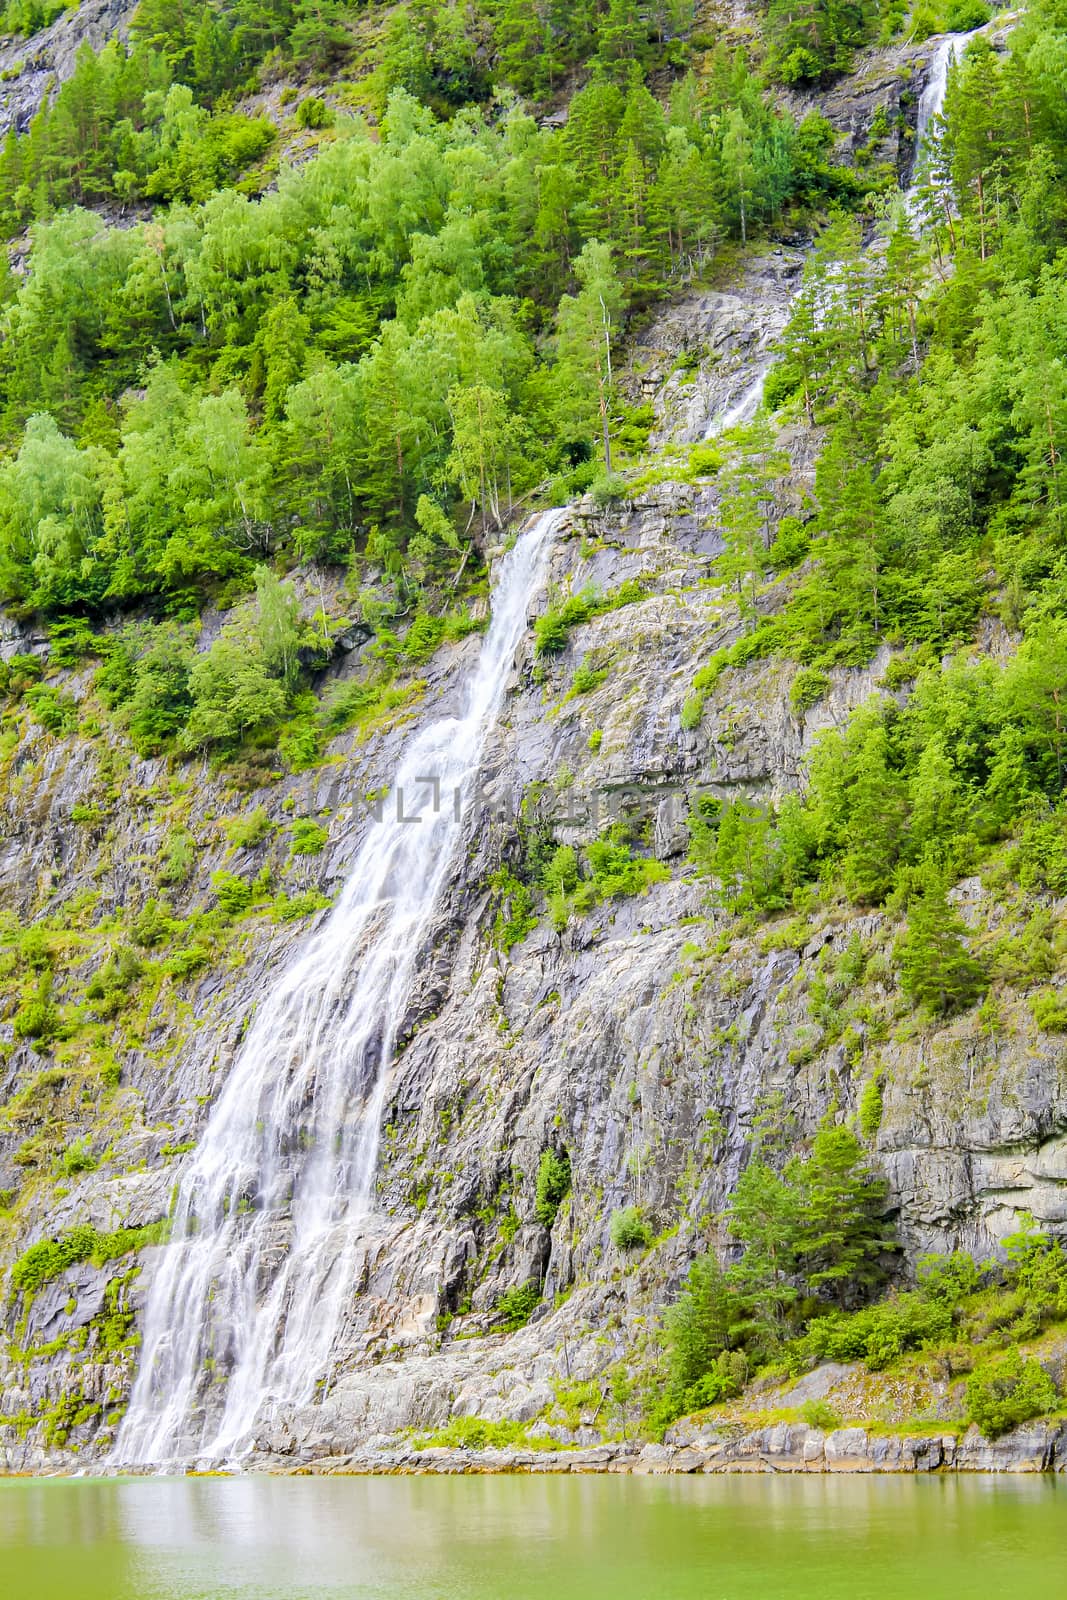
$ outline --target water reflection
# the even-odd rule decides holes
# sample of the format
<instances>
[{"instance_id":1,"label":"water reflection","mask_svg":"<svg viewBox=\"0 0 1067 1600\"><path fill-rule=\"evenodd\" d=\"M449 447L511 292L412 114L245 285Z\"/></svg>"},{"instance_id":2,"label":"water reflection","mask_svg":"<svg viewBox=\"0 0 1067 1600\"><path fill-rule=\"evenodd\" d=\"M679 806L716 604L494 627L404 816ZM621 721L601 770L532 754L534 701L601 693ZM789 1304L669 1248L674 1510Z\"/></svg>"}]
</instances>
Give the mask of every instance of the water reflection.
<instances>
[{"instance_id":1,"label":"water reflection","mask_svg":"<svg viewBox=\"0 0 1067 1600\"><path fill-rule=\"evenodd\" d=\"M1067 1595L1067 1490L1050 1479L760 1478L717 1479L531 1478L389 1479L163 1479L0 1482L0 1563L4 1600L303 1600L675 1600L837 1600L897 1600L920 1583L924 1593L985 1600L991 1593Z\"/></svg>"}]
</instances>

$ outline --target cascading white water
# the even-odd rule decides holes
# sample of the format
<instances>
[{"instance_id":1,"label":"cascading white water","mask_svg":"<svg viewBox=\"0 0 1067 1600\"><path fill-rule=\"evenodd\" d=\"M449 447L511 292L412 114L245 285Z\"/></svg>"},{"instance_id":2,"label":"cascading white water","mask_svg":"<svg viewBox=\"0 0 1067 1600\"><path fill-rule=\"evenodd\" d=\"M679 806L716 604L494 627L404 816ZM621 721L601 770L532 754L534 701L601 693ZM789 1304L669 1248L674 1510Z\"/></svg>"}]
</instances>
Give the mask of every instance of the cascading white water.
<instances>
[{"instance_id":1,"label":"cascading white water","mask_svg":"<svg viewBox=\"0 0 1067 1600\"><path fill-rule=\"evenodd\" d=\"M265 1403L307 1403L330 1368L331 1348L353 1286L361 1220L370 1210L387 1071L411 993L417 962L463 831L456 824L479 766L561 511L538 516L501 563L494 591L493 616L459 716L442 717L408 743L395 781L396 811L368 830L338 904L260 1004L192 1160L181 1177L170 1245L163 1256L146 1305L140 1367L112 1458L121 1466L232 1459L247 1448L252 1424Z\"/></svg>"},{"instance_id":2,"label":"cascading white water","mask_svg":"<svg viewBox=\"0 0 1067 1600\"><path fill-rule=\"evenodd\" d=\"M712 417L703 435L705 441L715 438L735 427L753 420L761 405L767 376L774 361L774 355L770 354L758 364L755 375L745 385L729 405Z\"/></svg>"},{"instance_id":3,"label":"cascading white water","mask_svg":"<svg viewBox=\"0 0 1067 1600\"><path fill-rule=\"evenodd\" d=\"M915 153L910 182L905 198L909 211L914 212L918 199L918 189L926 176L931 128L943 109L951 66L959 59L969 40L983 29L977 29L968 32L948 34L938 41L931 56L929 71L918 105L915 138Z\"/></svg>"}]
</instances>

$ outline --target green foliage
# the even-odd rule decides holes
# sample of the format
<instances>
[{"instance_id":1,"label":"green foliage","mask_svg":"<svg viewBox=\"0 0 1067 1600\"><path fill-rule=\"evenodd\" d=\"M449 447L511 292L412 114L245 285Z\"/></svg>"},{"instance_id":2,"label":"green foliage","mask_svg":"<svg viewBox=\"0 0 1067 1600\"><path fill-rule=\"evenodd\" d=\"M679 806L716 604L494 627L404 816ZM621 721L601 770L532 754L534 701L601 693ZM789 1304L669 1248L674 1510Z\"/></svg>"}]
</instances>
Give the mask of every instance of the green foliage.
<instances>
[{"instance_id":1,"label":"green foliage","mask_svg":"<svg viewBox=\"0 0 1067 1600\"><path fill-rule=\"evenodd\" d=\"M91 1256L97 1240L97 1231L88 1225L80 1225L55 1239L43 1240L31 1246L16 1259L11 1270L11 1288L31 1297L42 1286L56 1277L69 1266L85 1261Z\"/></svg>"},{"instance_id":2,"label":"green foliage","mask_svg":"<svg viewBox=\"0 0 1067 1600\"><path fill-rule=\"evenodd\" d=\"M148 949L156 947L167 942L175 929L176 925L165 902L150 898L134 920L131 929L134 941L138 946Z\"/></svg>"},{"instance_id":3,"label":"green foliage","mask_svg":"<svg viewBox=\"0 0 1067 1600\"><path fill-rule=\"evenodd\" d=\"M283 923L302 919L330 906L332 902L329 897L316 890L304 890L293 895L281 894L274 899L271 906L271 915L274 922Z\"/></svg>"},{"instance_id":4,"label":"green foliage","mask_svg":"<svg viewBox=\"0 0 1067 1600\"><path fill-rule=\"evenodd\" d=\"M96 55L88 48L22 139L13 130L0 153L0 226L11 236L34 224L28 273L5 281L0 414L10 452L0 471L0 583L7 599L72 621L144 602L176 618L248 583L273 557L360 561L419 586L453 567L457 519L442 500L453 488L496 528L534 485L585 471L602 449L609 495L611 434L629 452L645 448L652 410L620 404L612 361L626 312L705 262L718 240L773 223L790 203L851 192L852 181L766 101L743 58L716 53L713 72L685 81L665 109L631 70L635 61L685 49L615 0L592 32L563 18L545 34L532 20L414 5L388 21L379 78L389 86L374 133L347 118L306 162L271 170L272 124L230 109L269 50L329 74L351 47L338 4L284 6L266 22L248 0L224 7L142 0L128 48L115 39ZM291 677L265 650L225 637L191 659L146 664L120 642L100 668L100 691L126 707L135 741L152 754L184 730L186 748L221 747L276 726ZM546 37L600 51L607 75L577 92L565 130L542 127L516 103L452 113L470 95L487 100L486 32L504 28L500 71L544 70ZM315 131L331 120L323 98L302 98L296 124ZM92 208L136 208L109 228ZM514 57L512 27L526 41Z\"/></svg>"},{"instance_id":5,"label":"green foliage","mask_svg":"<svg viewBox=\"0 0 1067 1600\"><path fill-rule=\"evenodd\" d=\"M825 1297L837 1305L868 1295L885 1276L883 1257L895 1244L883 1218L888 1185L871 1171L860 1143L849 1129L826 1120L817 1131L810 1156L794 1155L778 1173L760 1153L754 1156L737 1182L727 1215L729 1230L744 1252L727 1274L751 1347L772 1350L779 1345L805 1296Z\"/></svg>"},{"instance_id":6,"label":"green foliage","mask_svg":"<svg viewBox=\"0 0 1067 1600\"><path fill-rule=\"evenodd\" d=\"M1051 990L1045 990L1031 997L1030 1004L1033 1017L1038 1028L1045 1032L1058 1033L1067 1033L1067 1000L1062 993Z\"/></svg>"},{"instance_id":7,"label":"green foliage","mask_svg":"<svg viewBox=\"0 0 1067 1600\"><path fill-rule=\"evenodd\" d=\"M537 925L537 918L533 908L533 894L530 888L505 867L491 876L490 887L497 907L493 928L493 940L507 953Z\"/></svg>"},{"instance_id":8,"label":"green foliage","mask_svg":"<svg viewBox=\"0 0 1067 1600\"><path fill-rule=\"evenodd\" d=\"M983 994L987 983L983 966L969 952L964 941L968 930L961 917L949 904L941 881L934 875L928 875L919 894L909 907L908 928L899 945L900 984L910 999L945 1015L966 1007Z\"/></svg>"},{"instance_id":9,"label":"green foliage","mask_svg":"<svg viewBox=\"0 0 1067 1600\"><path fill-rule=\"evenodd\" d=\"M550 1148L542 1152L537 1173L534 1213L536 1220L544 1227L552 1229L560 1206L571 1189L571 1170L569 1156L565 1150L560 1152Z\"/></svg>"},{"instance_id":10,"label":"green foliage","mask_svg":"<svg viewBox=\"0 0 1067 1600\"><path fill-rule=\"evenodd\" d=\"M514 1331L526 1324L541 1301L541 1292L539 1283L534 1279L521 1286L513 1287L500 1296L494 1308L494 1313L505 1331Z\"/></svg>"},{"instance_id":11,"label":"green foliage","mask_svg":"<svg viewBox=\"0 0 1067 1600\"><path fill-rule=\"evenodd\" d=\"M698 727L702 720L704 708L704 699L702 695L694 693L684 699L680 715L680 724L683 731L692 731Z\"/></svg>"},{"instance_id":12,"label":"green foliage","mask_svg":"<svg viewBox=\"0 0 1067 1600\"><path fill-rule=\"evenodd\" d=\"M50 972L44 972L41 977L35 993L21 1002L13 1017L13 1032L15 1039L29 1039L45 1045L55 1038L60 1030L60 1014L52 995L52 980Z\"/></svg>"},{"instance_id":13,"label":"green foliage","mask_svg":"<svg viewBox=\"0 0 1067 1600\"><path fill-rule=\"evenodd\" d=\"M328 830L308 818L296 819L291 825L290 836L290 855L295 857L321 854L329 839Z\"/></svg>"},{"instance_id":14,"label":"green foliage","mask_svg":"<svg viewBox=\"0 0 1067 1600\"><path fill-rule=\"evenodd\" d=\"M811 1427L830 1432L840 1426L840 1418L829 1401L812 1399L804 1402L801 1408L801 1414L805 1422Z\"/></svg>"},{"instance_id":15,"label":"green foliage","mask_svg":"<svg viewBox=\"0 0 1067 1600\"><path fill-rule=\"evenodd\" d=\"M61 1160L61 1166L64 1176L69 1177L95 1170L99 1164L99 1158L93 1154L85 1138L75 1140L64 1150Z\"/></svg>"},{"instance_id":16,"label":"green foliage","mask_svg":"<svg viewBox=\"0 0 1067 1600\"><path fill-rule=\"evenodd\" d=\"M298 126L305 129L320 129L330 126L333 120L332 112L325 102L319 97L312 95L304 98L298 106L295 119Z\"/></svg>"},{"instance_id":17,"label":"green foliage","mask_svg":"<svg viewBox=\"0 0 1067 1600\"><path fill-rule=\"evenodd\" d=\"M651 1230L639 1207L630 1205L613 1212L609 1224L610 1239L617 1249L626 1252L648 1248L652 1241Z\"/></svg>"},{"instance_id":18,"label":"green foliage","mask_svg":"<svg viewBox=\"0 0 1067 1600\"><path fill-rule=\"evenodd\" d=\"M977 1368L967 1380L966 1401L968 1416L988 1438L993 1438L1034 1417L1055 1409L1058 1399L1056 1384L1035 1358L1024 1359L1016 1347Z\"/></svg>"},{"instance_id":19,"label":"green foliage","mask_svg":"<svg viewBox=\"0 0 1067 1600\"><path fill-rule=\"evenodd\" d=\"M730 1348L736 1325L742 1320L737 1298L717 1262L712 1256L702 1256L692 1262L682 1292L664 1314L664 1329L672 1387L678 1398L680 1408L695 1409L686 1405L693 1387L714 1367L719 1356Z\"/></svg>"},{"instance_id":20,"label":"green foliage","mask_svg":"<svg viewBox=\"0 0 1067 1600\"><path fill-rule=\"evenodd\" d=\"M881 1126L883 1111L883 1097L881 1077L877 1073L864 1084L860 1097L858 1109L859 1126L863 1138L869 1143L875 1139Z\"/></svg>"},{"instance_id":21,"label":"green foliage","mask_svg":"<svg viewBox=\"0 0 1067 1600\"><path fill-rule=\"evenodd\" d=\"M908 1351L943 1342L951 1337L953 1326L952 1306L940 1300L933 1301L918 1293L893 1294L881 1304L850 1313L838 1312L816 1317L796 1347L798 1355L818 1361L847 1361L864 1360L871 1370L880 1370L890 1365Z\"/></svg>"},{"instance_id":22,"label":"green foliage","mask_svg":"<svg viewBox=\"0 0 1067 1600\"><path fill-rule=\"evenodd\" d=\"M246 814L224 824L224 831L231 845L236 849L252 849L264 841L275 829L263 805Z\"/></svg>"},{"instance_id":23,"label":"green foliage","mask_svg":"<svg viewBox=\"0 0 1067 1600\"><path fill-rule=\"evenodd\" d=\"M191 871L196 855L196 845L192 835L187 830L179 829L169 835L165 844L163 854L164 858L159 873L160 882L173 886L185 882Z\"/></svg>"},{"instance_id":24,"label":"green foliage","mask_svg":"<svg viewBox=\"0 0 1067 1600\"><path fill-rule=\"evenodd\" d=\"M452 1417L445 1427L415 1440L416 1448L424 1447L474 1450L514 1448L518 1446L528 1447L533 1441L526 1440L526 1424L508 1420L492 1421L479 1417Z\"/></svg>"},{"instance_id":25,"label":"green foliage","mask_svg":"<svg viewBox=\"0 0 1067 1600\"><path fill-rule=\"evenodd\" d=\"M585 694L597 688L603 682L607 675L606 669L595 669L584 660L575 668L571 681L571 692L576 695Z\"/></svg>"},{"instance_id":26,"label":"green foliage","mask_svg":"<svg viewBox=\"0 0 1067 1600\"><path fill-rule=\"evenodd\" d=\"M803 668L797 674L793 681L790 691L790 701L794 709L799 713L803 713L822 699L830 686L830 680L826 673L817 668Z\"/></svg>"},{"instance_id":27,"label":"green foliage","mask_svg":"<svg viewBox=\"0 0 1067 1600\"><path fill-rule=\"evenodd\" d=\"M69 1267L89 1260L98 1267L129 1252L162 1242L166 1224L158 1223L134 1228L123 1228L111 1233L101 1233L88 1224L79 1225L54 1238L39 1241L22 1253L13 1264L10 1277L11 1289L29 1298Z\"/></svg>"},{"instance_id":28,"label":"green foliage","mask_svg":"<svg viewBox=\"0 0 1067 1600\"><path fill-rule=\"evenodd\" d=\"M213 872L211 881L217 895L220 908L229 916L240 916L250 907L253 896L253 886L247 879L222 871Z\"/></svg>"}]
</instances>

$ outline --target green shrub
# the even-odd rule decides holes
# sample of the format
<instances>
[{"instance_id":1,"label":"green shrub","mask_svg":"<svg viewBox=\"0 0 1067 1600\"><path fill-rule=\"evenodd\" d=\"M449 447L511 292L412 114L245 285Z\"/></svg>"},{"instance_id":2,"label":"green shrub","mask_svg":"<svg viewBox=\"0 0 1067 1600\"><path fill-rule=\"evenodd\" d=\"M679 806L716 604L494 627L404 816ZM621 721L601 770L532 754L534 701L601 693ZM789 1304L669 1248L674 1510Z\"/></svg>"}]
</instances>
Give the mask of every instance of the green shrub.
<instances>
[{"instance_id":1,"label":"green shrub","mask_svg":"<svg viewBox=\"0 0 1067 1600\"><path fill-rule=\"evenodd\" d=\"M46 1283L52 1280L68 1267L89 1259L97 1243L98 1235L93 1227L87 1224L77 1226L56 1238L38 1241L21 1254L13 1265L11 1273L11 1286L15 1290L31 1296Z\"/></svg>"},{"instance_id":2,"label":"green shrub","mask_svg":"<svg viewBox=\"0 0 1067 1600\"><path fill-rule=\"evenodd\" d=\"M192 835L186 829L179 829L170 835L162 852L163 859L159 874L160 882L169 885L177 885L185 882L190 874L196 855L196 845Z\"/></svg>"},{"instance_id":3,"label":"green shrub","mask_svg":"<svg viewBox=\"0 0 1067 1600\"><path fill-rule=\"evenodd\" d=\"M714 477L723 465L723 454L714 444L700 443L691 447L688 460L689 474L694 477Z\"/></svg>"},{"instance_id":4,"label":"green shrub","mask_svg":"<svg viewBox=\"0 0 1067 1600\"><path fill-rule=\"evenodd\" d=\"M627 484L625 478L619 474L606 472L597 476L592 483L590 492L595 503L600 509L605 509L616 504L626 496Z\"/></svg>"},{"instance_id":5,"label":"green shrub","mask_svg":"<svg viewBox=\"0 0 1067 1600\"><path fill-rule=\"evenodd\" d=\"M507 953L537 925L537 917L534 911L532 890L505 867L491 875L490 886L497 907L493 929L494 942Z\"/></svg>"},{"instance_id":6,"label":"green shrub","mask_svg":"<svg viewBox=\"0 0 1067 1600\"><path fill-rule=\"evenodd\" d=\"M251 883L247 880L223 871L217 871L212 874L211 881L216 893L221 908L227 915L240 916L245 912L252 902L253 890Z\"/></svg>"},{"instance_id":7,"label":"green shrub","mask_svg":"<svg viewBox=\"0 0 1067 1600\"><path fill-rule=\"evenodd\" d=\"M334 120L331 108L319 96L307 96L298 107L295 120L299 127L310 130L318 130L330 126Z\"/></svg>"},{"instance_id":8,"label":"green shrub","mask_svg":"<svg viewBox=\"0 0 1067 1600\"><path fill-rule=\"evenodd\" d=\"M480 1417L455 1417L443 1428L415 1440L416 1448L427 1447L480 1450L493 1448L505 1449L525 1442L526 1424L508 1420L493 1422Z\"/></svg>"},{"instance_id":9,"label":"green shrub","mask_svg":"<svg viewBox=\"0 0 1067 1600\"><path fill-rule=\"evenodd\" d=\"M536 1280L532 1280L526 1284L507 1290L498 1300L494 1308L495 1314L500 1320L505 1331L514 1331L526 1324L541 1300L540 1286Z\"/></svg>"},{"instance_id":10,"label":"green shrub","mask_svg":"<svg viewBox=\"0 0 1067 1600\"><path fill-rule=\"evenodd\" d=\"M569 1157L566 1151L559 1153L552 1149L546 1149L541 1156L536 1181L535 1218L542 1226L551 1229L555 1221L559 1208L571 1187L571 1171Z\"/></svg>"},{"instance_id":11,"label":"green shrub","mask_svg":"<svg viewBox=\"0 0 1067 1600\"><path fill-rule=\"evenodd\" d=\"M237 849L250 849L255 847L271 834L274 826L263 806L259 806L246 815L231 820L223 824L223 830L231 845Z\"/></svg>"},{"instance_id":12,"label":"green shrub","mask_svg":"<svg viewBox=\"0 0 1067 1600\"><path fill-rule=\"evenodd\" d=\"M57 1036L60 1024L59 1012L52 997L51 974L45 972L40 981L36 993L31 997L24 999L17 1009L13 1019L13 1031L15 1039L35 1040L41 1043L48 1043Z\"/></svg>"},{"instance_id":13,"label":"green shrub","mask_svg":"<svg viewBox=\"0 0 1067 1600\"><path fill-rule=\"evenodd\" d=\"M142 948L154 948L168 941L178 925L171 916L167 904L150 897L134 921L131 929L135 943Z\"/></svg>"},{"instance_id":14,"label":"green shrub","mask_svg":"<svg viewBox=\"0 0 1067 1600\"><path fill-rule=\"evenodd\" d=\"M864 1139L870 1142L874 1140L880 1128L883 1114L883 1094L880 1079L876 1074L866 1082L861 1093L858 1112L860 1130Z\"/></svg>"},{"instance_id":15,"label":"green shrub","mask_svg":"<svg viewBox=\"0 0 1067 1600\"><path fill-rule=\"evenodd\" d=\"M968 1416L986 1437L993 1438L1030 1419L1053 1411L1059 1402L1054 1381L1034 1358L1024 1359L1018 1348L1012 1348L1004 1354L978 1367L967 1380L966 1405Z\"/></svg>"},{"instance_id":16,"label":"green shrub","mask_svg":"<svg viewBox=\"0 0 1067 1600\"><path fill-rule=\"evenodd\" d=\"M1030 1006L1034 1020L1038 1028L1045 1032L1058 1033L1067 1032L1067 996L1054 990L1046 990L1031 997Z\"/></svg>"},{"instance_id":17,"label":"green shrub","mask_svg":"<svg viewBox=\"0 0 1067 1600\"><path fill-rule=\"evenodd\" d=\"M53 963L53 946L47 930L40 923L29 926L19 938L18 953L20 962L31 970L40 973L46 971Z\"/></svg>"},{"instance_id":18,"label":"green shrub","mask_svg":"<svg viewBox=\"0 0 1067 1600\"><path fill-rule=\"evenodd\" d=\"M742 1319L736 1298L715 1258L706 1254L692 1261L682 1292L664 1314L664 1340L667 1351L673 1388L680 1397L686 1395L712 1368L729 1343L733 1326Z\"/></svg>"},{"instance_id":19,"label":"green shrub","mask_svg":"<svg viewBox=\"0 0 1067 1600\"><path fill-rule=\"evenodd\" d=\"M142 960L130 946L120 946L107 959L93 975L86 987L86 998L95 1001L106 1001L126 995L142 975L144 968Z\"/></svg>"},{"instance_id":20,"label":"green shrub","mask_svg":"<svg viewBox=\"0 0 1067 1600\"><path fill-rule=\"evenodd\" d=\"M78 704L69 696L47 685L27 690L25 698L36 721L56 736L62 737L76 731L78 724Z\"/></svg>"},{"instance_id":21,"label":"green shrub","mask_svg":"<svg viewBox=\"0 0 1067 1600\"><path fill-rule=\"evenodd\" d=\"M105 654L109 641L93 633L88 621L83 618L60 618L49 626L49 665L56 668L73 668L87 656Z\"/></svg>"},{"instance_id":22,"label":"green shrub","mask_svg":"<svg viewBox=\"0 0 1067 1600\"><path fill-rule=\"evenodd\" d=\"M808 1426L828 1432L840 1427L840 1418L827 1399L808 1399L801 1407L802 1418Z\"/></svg>"},{"instance_id":23,"label":"green shrub","mask_svg":"<svg viewBox=\"0 0 1067 1600\"><path fill-rule=\"evenodd\" d=\"M684 731L694 731L700 724L704 713L705 699L704 694L694 693L688 696L683 703L680 719L681 727Z\"/></svg>"},{"instance_id":24,"label":"green shrub","mask_svg":"<svg viewBox=\"0 0 1067 1600\"><path fill-rule=\"evenodd\" d=\"M629 846L624 842L621 828L617 824L606 838L591 842L586 849L592 876L588 887L591 892L584 897L590 902L579 909L587 909L599 899L620 898L644 893L652 884L670 879L670 871L664 864L654 859L634 857Z\"/></svg>"},{"instance_id":25,"label":"green shrub","mask_svg":"<svg viewBox=\"0 0 1067 1600\"><path fill-rule=\"evenodd\" d=\"M796 1348L805 1357L820 1361L845 1361L864 1360L872 1370L880 1370L890 1365L906 1352L943 1341L951 1335L953 1324L952 1307L943 1301L933 1301L915 1291L892 1295L880 1304L852 1313L834 1312L814 1318Z\"/></svg>"},{"instance_id":26,"label":"green shrub","mask_svg":"<svg viewBox=\"0 0 1067 1600\"><path fill-rule=\"evenodd\" d=\"M78 802L71 807L70 818L71 822L76 825L95 826L102 820L103 814L100 806Z\"/></svg>"},{"instance_id":27,"label":"green shrub","mask_svg":"<svg viewBox=\"0 0 1067 1600\"><path fill-rule=\"evenodd\" d=\"M277 896L271 906L271 915L274 922L285 923L301 919L328 907L332 904L330 897L310 888L290 896L283 893Z\"/></svg>"},{"instance_id":28,"label":"green shrub","mask_svg":"<svg viewBox=\"0 0 1067 1600\"><path fill-rule=\"evenodd\" d=\"M982 0L949 0L943 15L943 32L964 33L971 32L989 22L992 14L990 7Z\"/></svg>"},{"instance_id":29,"label":"green shrub","mask_svg":"<svg viewBox=\"0 0 1067 1600\"><path fill-rule=\"evenodd\" d=\"M291 836L290 853L291 857L317 855L323 851L329 839L328 830L307 817L293 822L290 832Z\"/></svg>"},{"instance_id":30,"label":"green shrub","mask_svg":"<svg viewBox=\"0 0 1067 1600\"><path fill-rule=\"evenodd\" d=\"M587 621L593 615L594 595L590 589L549 607L535 622L534 633L536 654L542 655L561 652L566 648L571 628Z\"/></svg>"},{"instance_id":31,"label":"green shrub","mask_svg":"<svg viewBox=\"0 0 1067 1600\"><path fill-rule=\"evenodd\" d=\"M573 674L571 682L571 692L576 695L585 694L597 688L607 678L607 669L594 670L584 659L576 668Z\"/></svg>"},{"instance_id":32,"label":"green shrub","mask_svg":"<svg viewBox=\"0 0 1067 1600\"><path fill-rule=\"evenodd\" d=\"M95 1170L99 1164L99 1159L91 1152L86 1139L81 1138L72 1142L64 1151L61 1161L61 1167L64 1175L68 1177Z\"/></svg>"},{"instance_id":33,"label":"green shrub","mask_svg":"<svg viewBox=\"0 0 1067 1600\"><path fill-rule=\"evenodd\" d=\"M818 668L809 667L799 670L793 680L790 692L790 698L793 708L801 714L824 698L831 682L829 676Z\"/></svg>"},{"instance_id":34,"label":"green shrub","mask_svg":"<svg viewBox=\"0 0 1067 1600\"><path fill-rule=\"evenodd\" d=\"M609 1232L612 1243L620 1250L627 1251L646 1248L652 1243L652 1235L650 1227L643 1217L639 1207L632 1205L617 1210L612 1214L609 1225Z\"/></svg>"},{"instance_id":35,"label":"green shrub","mask_svg":"<svg viewBox=\"0 0 1067 1600\"><path fill-rule=\"evenodd\" d=\"M194 943L169 955L161 963L163 970L169 975L179 979L191 976L211 963L211 952L201 944Z\"/></svg>"}]
</instances>

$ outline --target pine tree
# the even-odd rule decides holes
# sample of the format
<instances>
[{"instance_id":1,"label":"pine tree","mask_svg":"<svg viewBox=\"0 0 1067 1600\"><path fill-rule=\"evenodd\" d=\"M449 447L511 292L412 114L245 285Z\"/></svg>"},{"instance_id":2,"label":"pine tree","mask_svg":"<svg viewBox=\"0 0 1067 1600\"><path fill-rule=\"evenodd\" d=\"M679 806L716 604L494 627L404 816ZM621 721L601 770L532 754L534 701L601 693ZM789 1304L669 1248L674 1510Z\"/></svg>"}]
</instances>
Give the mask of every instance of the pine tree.
<instances>
[{"instance_id":1,"label":"pine tree","mask_svg":"<svg viewBox=\"0 0 1067 1600\"><path fill-rule=\"evenodd\" d=\"M792 1161L786 1171L800 1193L802 1222L796 1248L797 1268L809 1288L817 1292L826 1288L840 1305L851 1296L867 1294L885 1275L879 1260L892 1241L884 1220L889 1185L870 1170L861 1144L850 1129L826 1120L818 1130L809 1159Z\"/></svg>"},{"instance_id":2,"label":"pine tree","mask_svg":"<svg viewBox=\"0 0 1067 1600\"><path fill-rule=\"evenodd\" d=\"M722 1351L730 1346L732 1329L739 1319L739 1307L735 1296L717 1261L710 1255L693 1260L682 1292L666 1314L665 1323L672 1381L676 1388L683 1392L705 1374Z\"/></svg>"},{"instance_id":3,"label":"pine tree","mask_svg":"<svg viewBox=\"0 0 1067 1600\"><path fill-rule=\"evenodd\" d=\"M797 1274L800 1251L804 1237L804 1221L800 1196L795 1186L773 1170L761 1157L756 1156L744 1170L733 1193L727 1216L729 1231L744 1249L740 1261L730 1268L727 1281L740 1297L752 1332L772 1347L782 1338L790 1311L799 1297Z\"/></svg>"},{"instance_id":4,"label":"pine tree","mask_svg":"<svg viewBox=\"0 0 1067 1600\"><path fill-rule=\"evenodd\" d=\"M889 765L885 728L877 724L867 735L855 761L847 797L848 819L845 829L846 854L842 863L842 882L849 897L859 903L878 903L892 887L895 866L905 842L908 812L906 783Z\"/></svg>"},{"instance_id":5,"label":"pine tree","mask_svg":"<svg viewBox=\"0 0 1067 1600\"><path fill-rule=\"evenodd\" d=\"M899 942L898 955L902 989L914 1003L925 1005L940 1015L949 1015L970 1005L986 991L987 979L984 966L970 954L965 941L968 931L965 923L948 901L943 879L933 867L927 867L921 875L919 891L909 906L907 931Z\"/></svg>"}]
</instances>

